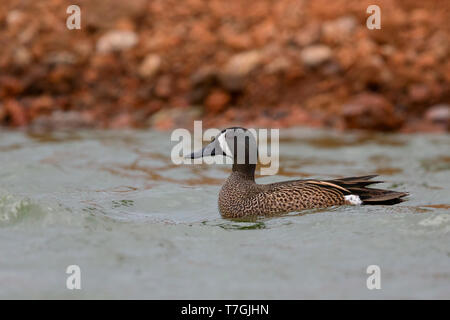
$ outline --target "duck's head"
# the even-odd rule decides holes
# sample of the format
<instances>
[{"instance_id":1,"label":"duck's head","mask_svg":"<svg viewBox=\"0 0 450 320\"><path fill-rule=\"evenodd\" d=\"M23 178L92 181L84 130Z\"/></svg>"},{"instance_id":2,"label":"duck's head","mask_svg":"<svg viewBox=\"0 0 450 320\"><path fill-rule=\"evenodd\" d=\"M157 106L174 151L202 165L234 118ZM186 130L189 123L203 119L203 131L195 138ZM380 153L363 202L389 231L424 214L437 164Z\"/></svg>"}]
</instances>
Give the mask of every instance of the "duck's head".
<instances>
[{"instance_id":1,"label":"duck's head","mask_svg":"<svg viewBox=\"0 0 450 320\"><path fill-rule=\"evenodd\" d=\"M234 164L256 164L257 162L258 155L256 139L253 133L247 129L240 127L232 127L223 130L206 146L202 149L194 152L188 157L192 159L220 155L232 158Z\"/></svg>"}]
</instances>

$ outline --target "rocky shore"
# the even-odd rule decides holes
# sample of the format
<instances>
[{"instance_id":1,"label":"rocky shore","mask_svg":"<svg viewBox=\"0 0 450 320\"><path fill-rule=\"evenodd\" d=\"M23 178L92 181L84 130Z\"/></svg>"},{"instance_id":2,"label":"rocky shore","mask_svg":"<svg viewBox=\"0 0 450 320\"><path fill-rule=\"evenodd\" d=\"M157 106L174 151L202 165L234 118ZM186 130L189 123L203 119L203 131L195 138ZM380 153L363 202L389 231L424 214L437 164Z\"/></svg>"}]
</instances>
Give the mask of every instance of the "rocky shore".
<instances>
[{"instance_id":1,"label":"rocky shore","mask_svg":"<svg viewBox=\"0 0 450 320\"><path fill-rule=\"evenodd\" d=\"M306 126L409 132L449 132L450 126L450 1L384 0L376 3L381 9L381 29L368 30L366 9L374 1L340 0L262 0L258 1L236 0L188 0L78 1L81 11L81 30L69 30L66 26L68 2L59 0L25 1L8 0L0 2L0 126L43 129L151 127L162 130L192 126L193 120L204 119L204 126L219 127L234 125L253 127L275 127Z\"/></svg>"}]
</instances>

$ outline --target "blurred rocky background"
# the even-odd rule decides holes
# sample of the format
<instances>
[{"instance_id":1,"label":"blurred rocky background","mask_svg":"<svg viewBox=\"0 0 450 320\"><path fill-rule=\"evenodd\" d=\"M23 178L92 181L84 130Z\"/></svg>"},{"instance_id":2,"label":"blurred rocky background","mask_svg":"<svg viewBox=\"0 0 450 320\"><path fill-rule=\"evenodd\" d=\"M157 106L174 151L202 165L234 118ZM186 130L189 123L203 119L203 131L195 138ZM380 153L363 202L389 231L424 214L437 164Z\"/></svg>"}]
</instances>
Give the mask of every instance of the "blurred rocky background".
<instances>
[{"instance_id":1,"label":"blurred rocky background","mask_svg":"<svg viewBox=\"0 0 450 320\"><path fill-rule=\"evenodd\" d=\"M257 127L311 126L409 132L449 132L450 110L450 0L394 0L377 1L345 0L182 0L64 0L1 0L0 7L0 126L45 129L154 127L162 130L177 127L191 127L193 120L202 119L207 127L224 127L230 125ZM67 8L71 3L81 7L81 30L68 30L66 26ZM381 30L370 30L366 27L367 7L376 3L381 9Z\"/></svg>"}]
</instances>

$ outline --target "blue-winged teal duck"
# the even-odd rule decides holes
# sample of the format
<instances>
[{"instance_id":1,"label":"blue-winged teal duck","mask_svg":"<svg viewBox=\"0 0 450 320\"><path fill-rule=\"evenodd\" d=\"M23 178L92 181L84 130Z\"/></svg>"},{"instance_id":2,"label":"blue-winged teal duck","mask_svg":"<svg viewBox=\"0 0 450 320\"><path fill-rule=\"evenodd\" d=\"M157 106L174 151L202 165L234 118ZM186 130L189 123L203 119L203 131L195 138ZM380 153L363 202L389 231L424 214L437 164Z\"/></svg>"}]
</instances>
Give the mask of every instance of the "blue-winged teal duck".
<instances>
[{"instance_id":1,"label":"blue-winged teal duck","mask_svg":"<svg viewBox=\"0 0 450 320\"><path fill-rule=\"evenodd\" d=\"M367 188L368 185L382 182L370 180L377 175L371 175L328 180L294 180L268 184L256 184L255 179L255 173L257 153L256 143L251 133L247 129L236 127L225 129L204 148L187 156L191 159L219 155L227 156L233 159L232 173L225 182L219 194L218 204L221 215L226 218L240 218L256 216L270 216L299 211L304 209L323 208L332 206L349 204L354 205L378 204L386 205L395 204L401 202L401 198L408 195L407 193L371 188Z\"/></svg>"}]
</instances>

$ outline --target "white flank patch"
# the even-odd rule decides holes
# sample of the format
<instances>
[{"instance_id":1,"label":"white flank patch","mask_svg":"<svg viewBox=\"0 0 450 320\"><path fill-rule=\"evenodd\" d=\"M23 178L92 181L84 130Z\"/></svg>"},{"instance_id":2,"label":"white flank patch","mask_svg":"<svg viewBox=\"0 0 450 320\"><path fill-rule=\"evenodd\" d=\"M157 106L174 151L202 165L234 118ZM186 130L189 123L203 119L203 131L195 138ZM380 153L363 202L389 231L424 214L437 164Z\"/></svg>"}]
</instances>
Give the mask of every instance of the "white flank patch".
<instances>
[{"instance_id":1,"label":"white flank patch","mask_svg":"<svg viewBox=\"0 0 450 320\"><path fill-rule=\"evenodd\" d=\"M344 198L348 203L354 205L358 205L362 204L362 202L359 196L355 195L348 195L344 196Z\"/></svg>"},{"instance_id":2,"label":"white flank patch","mask_svg":"<svg viewBox=\"0 0 450 320\"><path fill-rule=\"evenodd\" d=\"M225 136L226 132L223 132L218 138L219 143L222 150L227 155L231 157L232 155L231 151L226 141Z\"/></svg>"}]
</instances>

